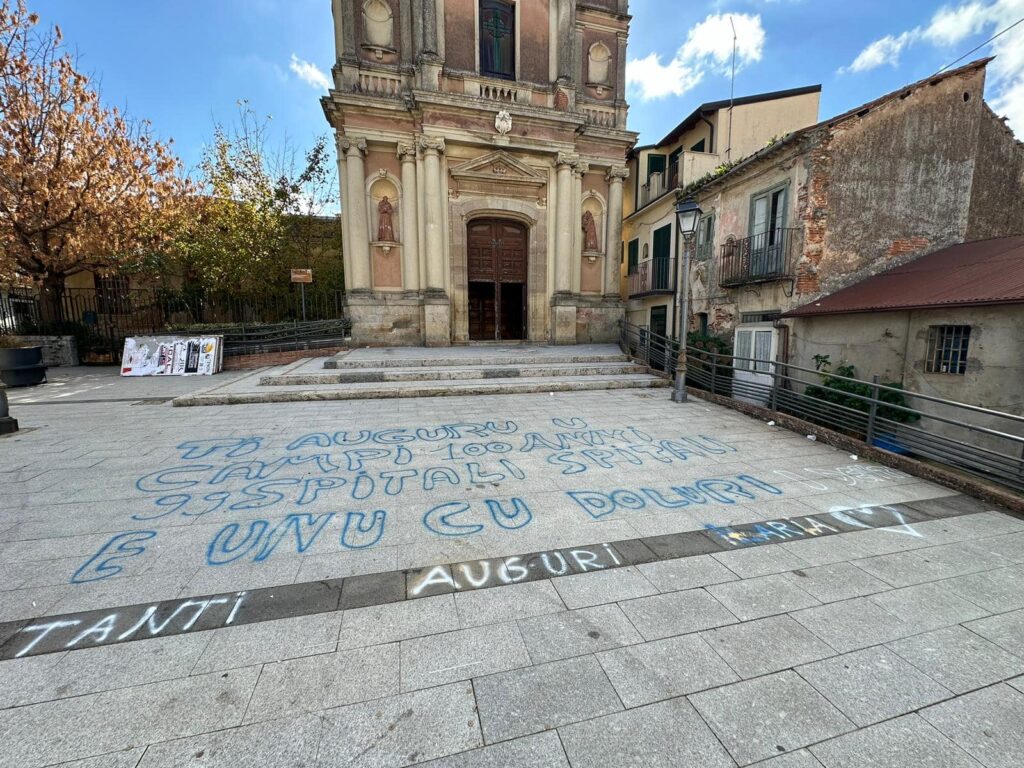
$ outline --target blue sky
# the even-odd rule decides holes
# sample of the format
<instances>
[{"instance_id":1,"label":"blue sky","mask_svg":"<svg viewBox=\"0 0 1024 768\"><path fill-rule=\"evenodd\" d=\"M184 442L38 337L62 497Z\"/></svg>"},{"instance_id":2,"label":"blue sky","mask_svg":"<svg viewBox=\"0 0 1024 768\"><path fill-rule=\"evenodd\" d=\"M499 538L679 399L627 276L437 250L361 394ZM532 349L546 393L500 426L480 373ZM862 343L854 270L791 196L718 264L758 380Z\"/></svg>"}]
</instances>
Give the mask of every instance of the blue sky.
<instances>
[{"instance_id":1,"label":"blue sky","mask_svg":"<svg viewBox=\"0 0 1024 768\"><path fill-rule=\"evenodd\" d=\"M644 143L659 139L699 103L728 97L732 37L727 18L730 14L737 28L740 67L736 79L736 96L817 83L822 83L821 118L827 117L930 74L1024 15L1024 0L963 0L943 3L932 0L749 0L694 2L687 0L633 0L629 59L630 126ZM245 98L258 114L273 116L272 140L281 141L286 135L302 147L328 128L317 100L334 55L330 0L28 0L45 22L61 24L67 42L78 51L83 69L99 77L106 102L126 106L132 115L150 119L159 135L172 138L186 165L195 165L215 119L231 120L237 112L236 101ZM991 65L986 96L1000 114L1009 114L1018 137L1024 137L1024 28L1024 23L969 58L995 53L1000 57Z\"/></svg>"}]
</instances>

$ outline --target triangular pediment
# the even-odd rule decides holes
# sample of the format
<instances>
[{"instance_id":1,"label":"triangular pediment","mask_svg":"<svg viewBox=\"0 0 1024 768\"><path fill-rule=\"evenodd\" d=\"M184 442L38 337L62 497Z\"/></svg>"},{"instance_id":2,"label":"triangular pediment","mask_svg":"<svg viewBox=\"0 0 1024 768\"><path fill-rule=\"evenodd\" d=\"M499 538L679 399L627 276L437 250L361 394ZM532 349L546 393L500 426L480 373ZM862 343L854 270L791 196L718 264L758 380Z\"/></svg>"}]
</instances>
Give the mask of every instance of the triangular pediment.
<instances>
[{"instance_id":1,"label":"triangular pediment","mask_svg":"<svg viewBox=\"0 0 1024 768\"><path fill-rule=\"evenodd\" d=\"M546 176L504 151L497 150L449 168L450 174L455 178L460 178L506 180L513 180L520 183L544 184L547 180Z\"/></svg>"}]
</instances>

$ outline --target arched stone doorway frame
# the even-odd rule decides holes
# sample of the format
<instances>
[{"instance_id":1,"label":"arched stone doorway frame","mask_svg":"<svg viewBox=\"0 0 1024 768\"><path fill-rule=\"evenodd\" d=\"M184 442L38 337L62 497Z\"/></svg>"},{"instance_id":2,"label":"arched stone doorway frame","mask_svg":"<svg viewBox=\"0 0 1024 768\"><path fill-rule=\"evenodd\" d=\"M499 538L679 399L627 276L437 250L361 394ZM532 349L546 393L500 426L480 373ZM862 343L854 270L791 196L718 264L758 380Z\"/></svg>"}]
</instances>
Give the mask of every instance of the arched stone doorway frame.
<instances>
[{"instance_id":1,"label":"arched stone doorway frame","mask_svg":"<svg viewBox=\"0 0 1024 768\"><path fill-rule=\"evenodd\" d=\"M547 259L547 211L533 203L510 199L473 197L452 201L450 238L452 258L451 266L452 342L461 343L469 342L469 317L467 228L472 221L479 219L504 219L525 225L527 233L527 340L532 341L545 341L548 336Z\"/></svg>"}]
</instances>

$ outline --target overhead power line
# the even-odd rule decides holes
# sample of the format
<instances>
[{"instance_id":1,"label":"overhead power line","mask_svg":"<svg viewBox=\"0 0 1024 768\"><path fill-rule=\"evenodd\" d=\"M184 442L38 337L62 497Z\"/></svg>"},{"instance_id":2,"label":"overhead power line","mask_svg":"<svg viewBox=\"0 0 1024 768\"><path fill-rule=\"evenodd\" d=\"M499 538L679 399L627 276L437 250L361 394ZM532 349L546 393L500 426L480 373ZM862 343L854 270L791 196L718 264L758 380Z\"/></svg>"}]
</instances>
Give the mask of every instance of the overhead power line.
<instances>
[{"instance_id":1,"label":"overhead power line","mask_svg":"<svg viewBox=\"0 0 1024 768\"><path fill-rule=\"evenodd\" d=\"M935 74L938 74L951 67L957 63L990 43L1008 31L1024 22L1024 17L1023 17L997 33L987 40L980 44L957 59L939 69Z\"/></svg>"}]
</instances>

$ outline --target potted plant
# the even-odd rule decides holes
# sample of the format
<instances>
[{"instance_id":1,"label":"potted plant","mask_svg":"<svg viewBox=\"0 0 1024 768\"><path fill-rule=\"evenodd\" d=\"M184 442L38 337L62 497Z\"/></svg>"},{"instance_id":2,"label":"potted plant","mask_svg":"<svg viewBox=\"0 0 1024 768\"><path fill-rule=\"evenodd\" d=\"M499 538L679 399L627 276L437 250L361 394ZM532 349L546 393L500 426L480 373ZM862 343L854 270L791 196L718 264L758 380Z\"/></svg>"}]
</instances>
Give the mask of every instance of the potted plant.
<instances>
[{"instance_id":1,"label":"potted plant","mask_svg":"<svg viewBox=\"0 0 1024 768\"><path fill-rule=\"evenodd\" d=\"M44 382L46 378L46 367L42 361L42 347L25 345L15 337L10 336L4 337L0 335L0 380L6 385L11 387L36 385Z\"/></svg>"}]
</instances>

